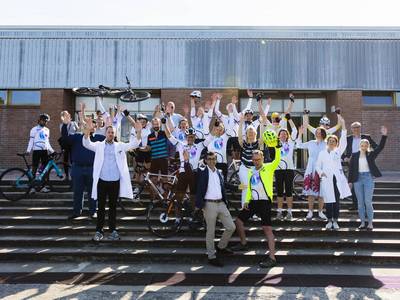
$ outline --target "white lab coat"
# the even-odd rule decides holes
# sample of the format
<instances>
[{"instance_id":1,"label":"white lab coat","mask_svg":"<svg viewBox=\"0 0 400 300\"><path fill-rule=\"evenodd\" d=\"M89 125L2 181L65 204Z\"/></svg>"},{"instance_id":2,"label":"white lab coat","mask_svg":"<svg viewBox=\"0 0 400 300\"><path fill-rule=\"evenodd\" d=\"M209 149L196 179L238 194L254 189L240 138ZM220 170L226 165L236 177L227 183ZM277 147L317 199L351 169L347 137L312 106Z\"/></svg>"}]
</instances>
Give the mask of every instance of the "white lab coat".
<instances>
[{"instance_id":1,"label":"white lab coat","mask_svg":"<svg viewBox=\"0 0 400 300\"><path fill-rule=\"evenodd\" d=\"M115 150L116 162L119 170L120 176L120 184L119 197L133 199L133 195L130 175L128 166L127 162L126 153L128 150L137 148L141 142L136 137L132 137L129 143L118 142L114 142L115 146ZM99 142L92 142L88 139L84 137L82 141L83 146L88 149L95 152L95 156L93 170L93 175L92 198L97 200L97 187L100 175L101 170L103 165L104 157L105 141Z\"/></svg>"},{"instance_id":2,"label":"white lab coat","mask_svg":"<svg viewBox=\"0 0 400 300\"><path fill-rule=\"evenodd\" d=\"M323 198L325 203L332 203L336 202L335 197L333 181L333 176L335 176L337 181L337 185L340 195L340 199L343 199L351 195L351 191L348 185L348 181L343 172L341 164L341 157L345 150L347 145L347 130L342 130L338 148L330 152L326 149L320 152L317 161L316 166L316 170L321 178L320 187L320 193ZM322 173L325 173L326 177L321 176Z\"/></svg>"}]
</instances>

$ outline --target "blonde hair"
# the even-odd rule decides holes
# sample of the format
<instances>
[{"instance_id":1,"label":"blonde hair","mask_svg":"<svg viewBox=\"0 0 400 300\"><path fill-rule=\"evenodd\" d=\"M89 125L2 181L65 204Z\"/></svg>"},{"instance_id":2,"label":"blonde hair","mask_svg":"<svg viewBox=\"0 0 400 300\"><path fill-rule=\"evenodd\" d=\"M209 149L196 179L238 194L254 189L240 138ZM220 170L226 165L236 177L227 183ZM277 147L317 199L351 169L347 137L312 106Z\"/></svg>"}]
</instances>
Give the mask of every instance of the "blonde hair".
<instances>
[{"instance_id":1,"label":"blonde hair","mask_svg":"<svg viewBox=\"0 0 400 300\"><path fill-rule=\"evenodd\" d=\"M329 135L326 140L327 140L328 143L330 138L331 140L331 138L335 140L336 142L337 147L339 144L339 140L337 136L335 135Z\"/></svg>"},{"instance_id":2,"label":"blonde hair","mask_svg":"<svg viewBox=\"0 0 400 300\"><path fill-rule=\"evenodd\" d=\"M364 143L366 143L368 146L367 152L371 152L372 150L370 143L368 139L361 139L360 144L359 143L361 149L361 144Z\"/></svg>"}]
</instances>

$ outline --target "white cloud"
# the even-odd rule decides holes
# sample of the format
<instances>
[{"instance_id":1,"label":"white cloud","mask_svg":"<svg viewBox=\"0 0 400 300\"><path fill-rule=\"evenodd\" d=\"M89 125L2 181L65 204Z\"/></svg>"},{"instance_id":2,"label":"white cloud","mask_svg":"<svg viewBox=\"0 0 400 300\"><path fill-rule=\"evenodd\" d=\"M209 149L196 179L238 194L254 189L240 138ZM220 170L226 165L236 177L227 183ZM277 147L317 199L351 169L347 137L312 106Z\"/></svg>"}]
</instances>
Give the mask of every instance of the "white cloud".
<instances>
[{"instance_id":1,"label":"white cloud","mask_svg":"<svg viewBox=\"0 0 400 300\"><path fill-rule=\"evenodd\" d=\"M105 25L150 26L176 25L193 26L197 25L206 26L355 26L400 26L399 10L400 6L399 1L391 0L382 0L378 1L366 0L362 1L346 0L327 1L321 0L278 0L274 1L264 0L250 0L244 1L226 0L112 0L18 0L2 2L0 24L5 25Z\"/></svg>"}]
</instances>

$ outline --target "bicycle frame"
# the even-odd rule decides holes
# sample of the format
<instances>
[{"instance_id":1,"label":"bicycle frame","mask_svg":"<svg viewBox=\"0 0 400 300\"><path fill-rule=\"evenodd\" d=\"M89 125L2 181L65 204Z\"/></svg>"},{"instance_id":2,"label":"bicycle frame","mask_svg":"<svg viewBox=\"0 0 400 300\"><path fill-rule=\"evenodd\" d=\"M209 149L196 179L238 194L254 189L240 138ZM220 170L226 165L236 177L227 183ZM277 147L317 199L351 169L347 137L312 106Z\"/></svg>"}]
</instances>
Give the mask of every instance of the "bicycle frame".
<instances>
[{"instance_id":1,"label":"bicycle frame","mask_svg":"<svg viewBox=\"0 0 400 300\"><path fill-rule=\"evenodd\" d=\"M154 176L167 178L172 179L172 185L175 185L177 181L177 177L176 176L166 175L161 175L149 172L145 174L145 178L144 179L150 186L153 190L153 191L157 193L157 195L160 200L164 200L164 198L159 189L150 179L150 176Z\"/></svg>"}]
</instances>

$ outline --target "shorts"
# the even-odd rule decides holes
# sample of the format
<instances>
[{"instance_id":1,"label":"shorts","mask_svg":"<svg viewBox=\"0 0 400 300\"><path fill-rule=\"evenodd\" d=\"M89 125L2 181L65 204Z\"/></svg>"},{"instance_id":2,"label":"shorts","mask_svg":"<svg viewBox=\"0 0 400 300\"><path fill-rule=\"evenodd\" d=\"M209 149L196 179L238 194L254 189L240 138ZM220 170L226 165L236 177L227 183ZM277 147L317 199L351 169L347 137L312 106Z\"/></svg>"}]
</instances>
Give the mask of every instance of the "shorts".
<instances>
[{"instance_id":1,"label":"shorts","mask_svg":"<svg viewBox=\"0 0 400 300\"><path fill-rule=\"evenodd\" d=\"M272 226L271 217L271 201L267 200L251 200L248 207L248 210L243 209L239 212L238 217L242 222L245 222L251 217L255 214L261 219L262 226Z\"/></svg>"},{"instance_id":2,"label":"shorts","mask_svg":"<svg viewBox=\"0 0 400 300\"><path fill-rule=\"evenodd\" d=\"M288 170L275 170L276 188L278 197L283 197L284 193L286 197L292 197L293 191L293 185L294 171L290 169L286 169Z\"/></svg>"},{"instance_id":3,"label":"shorts","mask_svg":"<svg viewBox=\"0 0 400 300\"><path fill-rule=\"evenodd\" d=\"M196 190L196 173L198 172L194 171L190 170L191 171L186 171L182 173L179 173L178 177L178 181L176 186L176 190L182 192L186 192L188 185L190 190L190 194L195 194Z\"/></svg>"},{"instance_id":4,"label":"shorts","mask_svg":"<svg viewBox=\"0 0 400 300\"><path fill-rule=\"evenodd\" d=\"M45 167L49 159L48 153L47 150L34 150L32 154L32 166L33 168L37 168L39 165L39 161Z\"/></svg>"},{"instance_id":5,"label":"shorts","mask_svg":"<svg viewBox=\"0 0 400 300\"><path fill-rule=\"evenodd\" d=\"M135 159L137 163L150 163L151 161L151 154L148 150L148 152L137 150L136 153Z\"/></svg>"},{"instance_id":6,"label":"shorts","mask_svg":"<svg viewBox=\"0 0 400 300\"><path fill-rule=\"evenodd\" d=\"M150 173L154 173L158 174L160 171L162 175L168 175L168 159L166 158L158 158L156 159L152 159L151 163L150 172Z\"/></svg>"}]
</instances>

